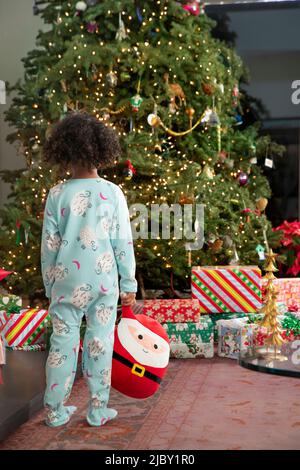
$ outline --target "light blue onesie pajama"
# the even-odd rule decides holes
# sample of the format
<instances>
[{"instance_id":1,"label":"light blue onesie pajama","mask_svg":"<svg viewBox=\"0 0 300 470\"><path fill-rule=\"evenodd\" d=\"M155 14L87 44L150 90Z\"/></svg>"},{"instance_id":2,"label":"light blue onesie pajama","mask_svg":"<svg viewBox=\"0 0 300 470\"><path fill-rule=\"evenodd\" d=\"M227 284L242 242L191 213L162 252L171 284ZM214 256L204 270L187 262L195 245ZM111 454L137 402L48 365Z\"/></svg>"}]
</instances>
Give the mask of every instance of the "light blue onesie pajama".
<instances>
[{"instance_id":1,"label":"light blue onesie pajama","mask_svg":"<svg viewBox=\"0 0 300 470\"><path fill-rule=\"evenodd\" d=\"M75 408L64 405L70 395L76 371L80 338L79 334L82 317L86 315L87 325L83 348L83 372L88 382L90 397L87 419L90 425L99 426L116 416L116 411L107 408L109 396L115 320L119 293L118 278L119 273L121 292L136 292L135 263L131 229L127 204L123 193L118 186L101 178L73 179L52 188L49 193L45 209L42 242L41 257L42 273L47 296L50 300L49 312L53 323L53 333L51 337L51 346L46 367L47 384L44 401L47 412L47 425L58 426L67 422Z\"/></svg>"}]
</instances>

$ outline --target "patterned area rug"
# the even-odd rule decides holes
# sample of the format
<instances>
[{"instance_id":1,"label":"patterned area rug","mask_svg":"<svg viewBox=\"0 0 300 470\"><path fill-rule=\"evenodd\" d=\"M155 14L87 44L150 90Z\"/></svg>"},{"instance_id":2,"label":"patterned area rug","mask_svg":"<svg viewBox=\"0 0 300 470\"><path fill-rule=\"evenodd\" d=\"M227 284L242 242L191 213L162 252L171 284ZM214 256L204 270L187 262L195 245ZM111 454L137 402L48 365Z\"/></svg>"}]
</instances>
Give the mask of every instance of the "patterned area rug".
<instances>
[{"instance_id":1,"label":"patterned area rug","mask_svg":"<svg viewBox=\"0 0 300 470\"><path fill-rule=\"evenodd\" d=\"M82 378L75 383L70 403L79 407L68 426L54 429L48 428L43 424L43 412L38 413L35 417L21 427L0 445L0 450L11 449L91 450L170 449L300 449L300 379L275 376L251 371L242 368L234 361L217 357L213 359L183 360L172 360L162 387L156 395L146 400L135 400L127 398L112 390L110 404L120 412L117 419L100 428L89 427L85 420L85 414L88 398L87 388Z\"/></svg>"}]
</instances>

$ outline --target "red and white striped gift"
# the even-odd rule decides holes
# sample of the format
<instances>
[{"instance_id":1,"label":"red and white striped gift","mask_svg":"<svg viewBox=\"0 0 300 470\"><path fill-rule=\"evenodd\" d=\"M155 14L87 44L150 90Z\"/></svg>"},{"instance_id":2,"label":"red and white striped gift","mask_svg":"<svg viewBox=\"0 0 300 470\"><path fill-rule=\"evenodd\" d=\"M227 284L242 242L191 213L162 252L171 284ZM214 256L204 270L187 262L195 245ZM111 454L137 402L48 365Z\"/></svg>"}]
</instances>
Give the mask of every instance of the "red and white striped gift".
<instances>
[{"instance_id":1,"label":"red and white striped gift","mask_svg":"<svg viewBox=\"0 0 300 470\"><path fill-rule=\"evenodd\" d=\"M261 307L261 270L256 266L205 266L203 267L193 267L191 273L192 293L192 297L199 301L200 309L200 313L256 313Z\"/></svg>"},{"instance_id":2,"label":"red and white striped gift","mask_svg":"<svg viewBox=\"0 0 300 470\"><path fill-rule=\"evenodd\" d=\"M38 343L45 330L46 322L51 319L48 315L48 311L43 309L33 308L35 309L28 309L22 310L17 314L13 314L9 315L8 319L1 331L2 336L5 340L8 346L26 346Z\"/></svg>"}]
</instances>

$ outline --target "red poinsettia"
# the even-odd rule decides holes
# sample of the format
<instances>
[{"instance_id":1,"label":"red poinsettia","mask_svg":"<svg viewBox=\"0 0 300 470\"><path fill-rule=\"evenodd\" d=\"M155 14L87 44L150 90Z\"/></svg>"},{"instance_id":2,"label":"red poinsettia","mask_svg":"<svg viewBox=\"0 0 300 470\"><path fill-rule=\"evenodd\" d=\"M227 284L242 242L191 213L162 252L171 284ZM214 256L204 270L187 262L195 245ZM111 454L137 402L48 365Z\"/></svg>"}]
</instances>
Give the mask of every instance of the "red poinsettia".
<instances>
[{"instance_id":1,"label":"red poinsettia","mask_svg":"<svg viewBox=\"0 0 300 470\"><path fill-rule=\"evenodd\" d=\"M287 260L288 268L285 273L285 274L294 276L298 276L300 272L300 221L287 222L289 221L284 221L281 225L273 229L275 231L281 231L283 235L281 241L281 245L283 248L283 250L287 256Z\"/></svg>"}]
</instances>

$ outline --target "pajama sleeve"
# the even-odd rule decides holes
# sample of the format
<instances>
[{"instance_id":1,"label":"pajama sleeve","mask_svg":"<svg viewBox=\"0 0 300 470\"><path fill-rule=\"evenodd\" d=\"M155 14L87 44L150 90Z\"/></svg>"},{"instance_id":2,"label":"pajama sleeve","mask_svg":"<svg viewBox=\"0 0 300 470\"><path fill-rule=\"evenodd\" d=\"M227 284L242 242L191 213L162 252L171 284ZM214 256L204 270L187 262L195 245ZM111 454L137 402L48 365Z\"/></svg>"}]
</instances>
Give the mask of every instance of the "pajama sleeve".
<instances>
[{"instance_id":1,"label":"pajama sleeve","mask_svg":"<svg viewBox=\"0 0 300 470\"><path fill-rule=\"evenodd\" d=\"M41 267L43 280L45 288L46 295L50 300L51 294L51 290L54 283L54 275L57 256L61 243L61 239L56 218L56 211L52 199L51 193L49 193L44 212L43 228L42 232L41 249Z\"/></svg>"},{"instance_id":2,"label":"pajama sleeve","mask_svg":"<svg viewBox=\"0 0 300 470\"><path fill-rule=\"evenodd\" d=\"M120 188L118 188L117 205L113 217L113 229L111 237L111 242L114 252L120 278L120 288L121 292L137 292L137 282L135 278L135 270L136 266L130 221L128 206L124 195Z\"/></svg>"}]
</instances>

